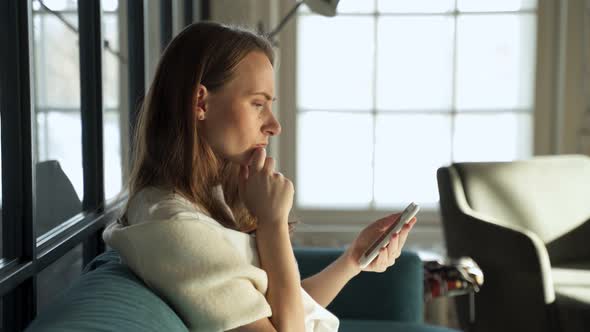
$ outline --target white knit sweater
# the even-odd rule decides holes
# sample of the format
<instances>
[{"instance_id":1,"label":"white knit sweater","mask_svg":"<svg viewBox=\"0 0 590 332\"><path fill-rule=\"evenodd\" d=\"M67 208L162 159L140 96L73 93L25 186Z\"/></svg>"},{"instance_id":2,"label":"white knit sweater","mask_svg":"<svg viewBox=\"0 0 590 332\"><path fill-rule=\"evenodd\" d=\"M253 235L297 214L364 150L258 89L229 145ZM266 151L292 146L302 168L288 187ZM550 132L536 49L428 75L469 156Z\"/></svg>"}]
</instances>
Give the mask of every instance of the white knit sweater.
<instances>
[{"instance_id":1,"label":"white knit sweater","mask_svg":"<svg viewBox=\"0 0 590 332\"><path fill-rule=\"evenodd\" d=\"M270 306L265 297L268 281L266 272L260 268L255 238L245 233L229 229L203 213L195 206L180 195L154 188L146 188L137 194L129 203L128 216L129 226L123 226L117 223L111 224L103 234L105 242L119 252L123 260L144 282L169 303L191 331L223 331L244 325L272 315ZM301 288L304 305L306 331L324 332L337 331L339 324L338 318L316 302ZM218 190L217 195L222 200L223 195Z\"/></svg>"}]
</instances>

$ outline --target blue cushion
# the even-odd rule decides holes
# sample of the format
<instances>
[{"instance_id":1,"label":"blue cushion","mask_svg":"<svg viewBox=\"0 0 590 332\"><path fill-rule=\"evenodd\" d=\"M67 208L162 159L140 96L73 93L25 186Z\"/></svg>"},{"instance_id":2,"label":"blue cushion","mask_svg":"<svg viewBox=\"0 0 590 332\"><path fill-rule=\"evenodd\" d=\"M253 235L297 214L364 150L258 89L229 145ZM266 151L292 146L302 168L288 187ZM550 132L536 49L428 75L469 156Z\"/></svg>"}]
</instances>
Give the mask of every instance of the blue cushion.
<instances>
[{"instance_id":1,"label":"blue cushion","mask_svg":"<svg viewBox=\"0 0 590 332\"><path fill-rule=\"evenodd\" d=\"M180 319L166 303L155 294L124 265L119 263L117 253L107 252L94 260L84 271L90 271L84 274L48 309L41 313L31 324L26 331L58 331L62 332L87 331L189 331Z\"/></svg>"},{"instance_id":2,"label":"blue cushion","mask_svg":"<svg viewBox=\"0 0 590 332\"><path fill-rule=\"evenodd\" d=\"M96 258L85 268L84 273L49 309L41 313L26 330L30 332L41 331L69 332L80 331L153 331L188 332L187 328L170 307L131 272L129 268L119 262L119 256L115 251L110 250ZM337 308L350 316L375 313L363 306L370 304L373 308L380 308L376 316L398 316L407 322L397 322L389 320L341 320L340 331L370 331L443 332L448 332L452 330L406 321L410 319L416 320L415 313L408 315L391 308L403 307L410 308L416 304L407 305L408 297L422 297L416 293L416 281L422 279L415 274L421 270L416 267L415 255L406 253L400 261L398 268L395 274L367 274L368 278L361 278L358 285L338 296L340 303ZM304 258L299 264L307 274L322 266L317 263L330 261L339 251L310 249L312 250L295 250L299 258ZM415 284L411 287L407 284L393 281L392 276L399 281L407 278ZM381 290L383 286L387 289L386 293L375 294L367 289ZM403 290L391 292L391 283L395 284ZM378 302L368 302L377 296L383 298ZM405 294L403 288L414 288L412 292ZM399 274L409 274L403 279ZM401 299L392 302L397 296ZM413 302L421 302L415 298Z\"/></svg>"}]
</instances>

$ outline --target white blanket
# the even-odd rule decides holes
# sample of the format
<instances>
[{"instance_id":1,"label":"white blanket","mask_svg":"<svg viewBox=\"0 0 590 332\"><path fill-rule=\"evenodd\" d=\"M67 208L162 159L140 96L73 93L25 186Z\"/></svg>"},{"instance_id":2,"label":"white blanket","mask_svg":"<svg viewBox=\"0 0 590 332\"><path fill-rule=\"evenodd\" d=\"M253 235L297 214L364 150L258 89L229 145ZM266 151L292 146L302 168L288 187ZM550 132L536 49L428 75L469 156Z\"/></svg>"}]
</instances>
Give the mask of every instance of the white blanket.
<instances>
[{"instance_id":1,"label":"white blanket","mask_svg":"<svg viewBox=\"0 0 590 332\"><path fill-rule=\"evenodd\" d=\"M129 227L115 223L108 226L103 235L105 242L119 252L124 262L175 310L191 331L223 331L244 325L272 315L271 308L265 298L268 284L267 273L260 268L255 238L245 233L229 229L201 212L190 202L179 195L153 188L145 188L130 203L128 214ZM304 305L306 331L325 332L338 330L339 322L335 316L317 303L301 288Z\"/></svg>"}]
</instances>

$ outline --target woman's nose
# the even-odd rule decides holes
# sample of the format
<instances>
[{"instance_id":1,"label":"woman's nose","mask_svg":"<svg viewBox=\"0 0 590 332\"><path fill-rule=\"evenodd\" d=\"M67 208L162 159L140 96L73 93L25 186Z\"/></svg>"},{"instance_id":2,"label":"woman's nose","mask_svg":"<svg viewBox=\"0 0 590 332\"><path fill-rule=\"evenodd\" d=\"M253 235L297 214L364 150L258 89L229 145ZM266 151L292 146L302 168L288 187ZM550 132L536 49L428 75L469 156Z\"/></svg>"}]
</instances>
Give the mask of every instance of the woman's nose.
<instances>
[{"instance_id":1,"label":"woman's nose","mask_svg":"<svg viewBox=\"0 0 590 332\"><path fill-rule=\"evenodd\" d=\"M268 135L271 136L275 136L280 134L281 130L281 126L279 122L277 120L275 116L272 112L269 112L270 116L267 122L263 128L263 132Z\"/></svg>"}]
</instances>

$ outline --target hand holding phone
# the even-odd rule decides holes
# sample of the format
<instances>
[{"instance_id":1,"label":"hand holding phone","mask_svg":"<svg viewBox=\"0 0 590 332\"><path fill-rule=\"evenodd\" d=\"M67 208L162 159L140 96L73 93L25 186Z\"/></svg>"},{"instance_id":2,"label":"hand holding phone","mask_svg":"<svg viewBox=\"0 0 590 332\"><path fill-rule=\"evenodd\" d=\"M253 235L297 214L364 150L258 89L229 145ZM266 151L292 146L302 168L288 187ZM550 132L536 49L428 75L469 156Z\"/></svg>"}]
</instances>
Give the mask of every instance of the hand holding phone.
<instances>
[{"instance_id":1,"label":"hand holding phone","mask_svg":"<svg viewBox=\"0 0 590 332\"><path fill-rule=\"evenodd\" d=\"M369 265L379 254L380 250L384 247L390 242L391 238L394 234L399 232L403 227L406 224L415 217L415 216L419 210L419 206L412 202L407 206L404 210L380 237L373 242L361 257L359 261L359 264L362 269Z\"/></svg>"}]
</instances>

